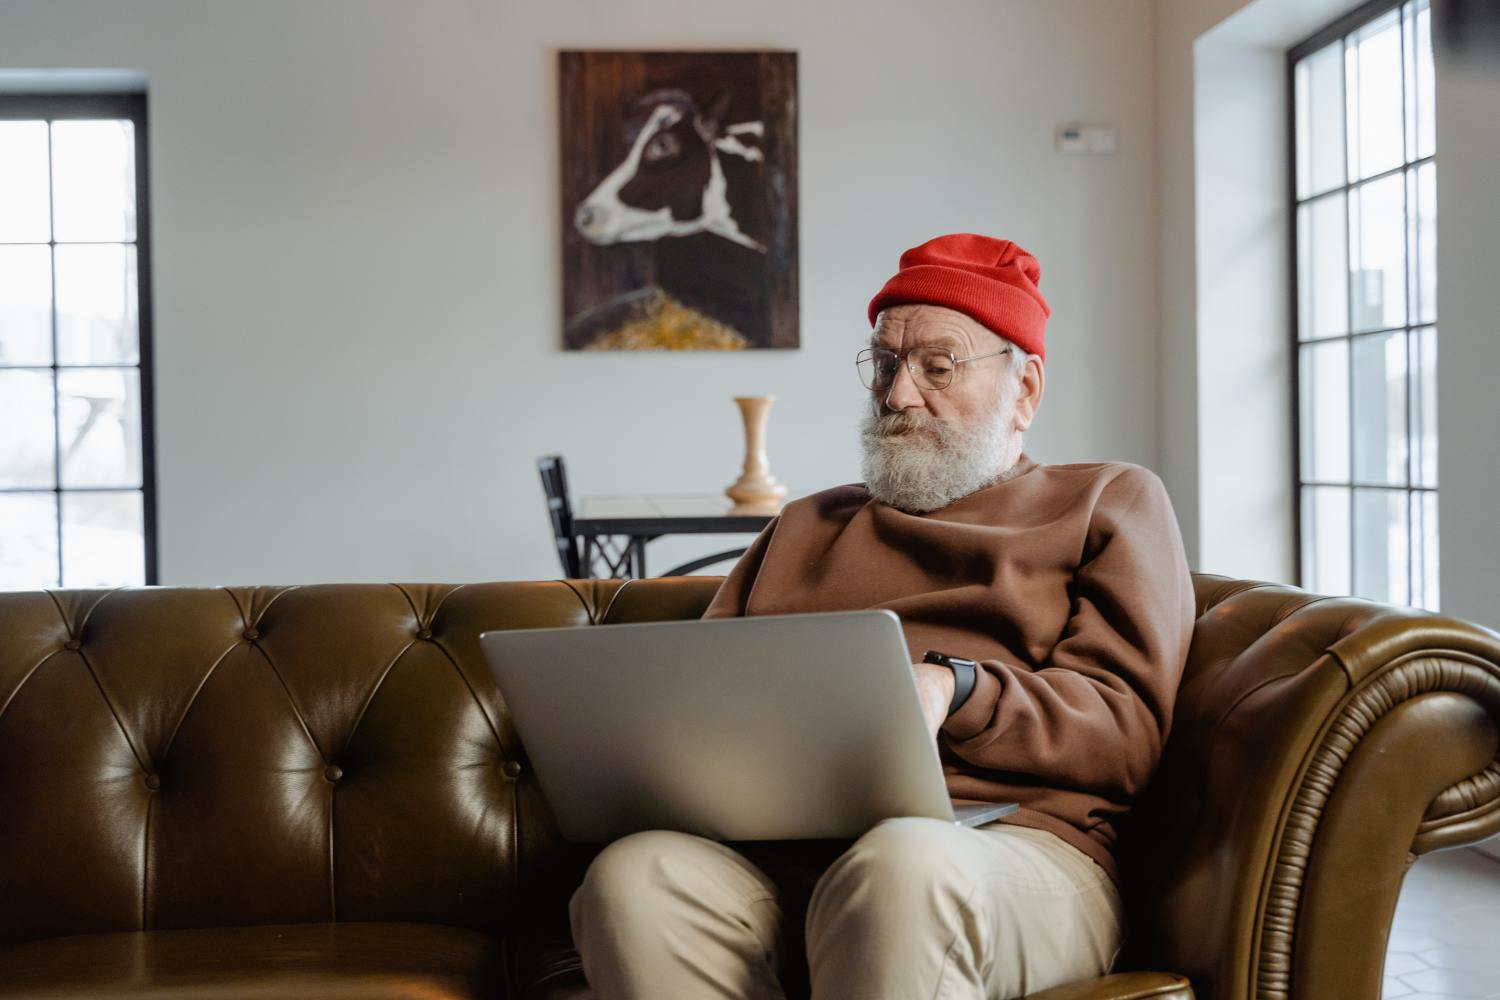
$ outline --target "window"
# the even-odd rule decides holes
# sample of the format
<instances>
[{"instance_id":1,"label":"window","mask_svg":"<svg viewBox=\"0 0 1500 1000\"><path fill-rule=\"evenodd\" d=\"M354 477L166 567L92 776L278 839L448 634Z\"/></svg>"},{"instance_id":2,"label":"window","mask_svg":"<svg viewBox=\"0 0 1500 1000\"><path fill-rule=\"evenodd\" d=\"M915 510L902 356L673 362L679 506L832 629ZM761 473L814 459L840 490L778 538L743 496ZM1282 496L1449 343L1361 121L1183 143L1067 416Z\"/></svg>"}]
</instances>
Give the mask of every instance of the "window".
<instances>
[{"instance_id":1,"label":"window","mask_svg":"<svg viewBox=\"0 0 1500 1000\"><path fill-rule=\"evenodd\" d=\"M155 582L155 510L152 423L144 96L128 95L0 96L0 589L113 586Z\"/></svg>"},{"instance_id":2,"label":"window","mask_svg":"<svg viewBox=\"0 0 1500 1000\"><path fill-rule=\"evenodd\" d=\"M1292 50L1289 56L1292 129L1292 199L1295 218L1294 367L1297 388L1296 463L1301 583L1316 591L1438 608L1436 217L1433 62L1429 0L1387 1L1363 7Z\"/></svg>"}]
</instances>

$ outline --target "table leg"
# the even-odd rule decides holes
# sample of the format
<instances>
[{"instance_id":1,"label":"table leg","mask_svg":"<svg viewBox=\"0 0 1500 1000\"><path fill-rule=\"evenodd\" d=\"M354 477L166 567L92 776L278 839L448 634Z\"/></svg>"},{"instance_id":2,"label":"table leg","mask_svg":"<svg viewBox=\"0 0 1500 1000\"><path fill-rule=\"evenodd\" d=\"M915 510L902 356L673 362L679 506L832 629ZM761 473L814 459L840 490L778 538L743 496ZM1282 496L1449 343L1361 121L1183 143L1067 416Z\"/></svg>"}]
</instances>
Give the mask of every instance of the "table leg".
<instances>
[{"instance_id":1,"label":"table leg","mask_svg":"<svg viewBox=\"0 0 1500 1000\"><path fill-rule=\"evenodd\" d=\"M631 574L634 579L646 579L645 544L647 539L642 536L632 536L630 543L630 554Z\"/></svg>"}]
</instances>

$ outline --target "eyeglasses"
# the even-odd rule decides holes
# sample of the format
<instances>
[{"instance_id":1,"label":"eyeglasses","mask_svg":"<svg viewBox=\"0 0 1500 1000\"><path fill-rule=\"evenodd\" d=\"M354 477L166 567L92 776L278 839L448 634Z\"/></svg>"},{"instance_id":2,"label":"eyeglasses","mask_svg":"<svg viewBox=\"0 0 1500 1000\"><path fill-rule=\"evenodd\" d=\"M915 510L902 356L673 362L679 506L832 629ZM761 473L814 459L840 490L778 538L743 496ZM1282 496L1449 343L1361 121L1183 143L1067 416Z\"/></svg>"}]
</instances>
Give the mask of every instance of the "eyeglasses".
<instances>
[{"instance_id":1,"label":"eyeglasses","mask_svg":"<svg viewBox=\"0 0 1500 1000\"><path fill-rule=\"evenodd\" d=\"M884 391L892 386L903 362L919 389L942 390L952 383L957 365L1009 353L1014 348L1008 347L992 353L957 359L951 351L940 347L916 346L897 351L884 348L865 349L857 354L856 365L861 381L866 388L875 391Z\"/></svg>"}]
</instances>

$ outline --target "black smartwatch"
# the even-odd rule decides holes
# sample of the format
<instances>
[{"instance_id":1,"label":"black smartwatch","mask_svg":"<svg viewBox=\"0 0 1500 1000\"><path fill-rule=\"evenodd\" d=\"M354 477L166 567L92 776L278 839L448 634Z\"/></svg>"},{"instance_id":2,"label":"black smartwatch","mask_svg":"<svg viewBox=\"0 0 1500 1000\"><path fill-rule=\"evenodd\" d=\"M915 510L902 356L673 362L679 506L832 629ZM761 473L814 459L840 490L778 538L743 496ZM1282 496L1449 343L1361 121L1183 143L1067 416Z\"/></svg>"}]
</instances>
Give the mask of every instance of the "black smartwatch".
<instances>
[{"instance_id":1,"label":"black smartwatch","mask_svg":"<svg viewBox=\"0 0 1500 1000\"><path fill-rule=\"evenodd\" d=\"M955 690L946 715L950 717L960 709L968 699L976 686L979 664L971 659L947 655L930 649L924 653L923 662L948 666L955 674Z\"/></svg>"}]
</instances>

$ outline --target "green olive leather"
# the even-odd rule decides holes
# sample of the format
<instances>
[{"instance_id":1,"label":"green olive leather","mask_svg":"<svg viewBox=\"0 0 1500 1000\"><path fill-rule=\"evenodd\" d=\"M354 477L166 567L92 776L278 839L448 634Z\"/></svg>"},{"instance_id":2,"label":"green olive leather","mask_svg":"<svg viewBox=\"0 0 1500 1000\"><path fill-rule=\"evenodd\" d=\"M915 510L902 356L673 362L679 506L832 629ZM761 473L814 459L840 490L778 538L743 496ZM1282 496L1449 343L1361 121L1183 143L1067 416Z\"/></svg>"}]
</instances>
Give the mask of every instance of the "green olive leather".
<instances>
[{"instance_id":1,"label":"green olive leather","mask_svg":"<svg viewBox=\"0 0 1500 1000\"><path fill-rule=\"evenodd\" d=\"M3 963L6 996L145 997L185 1000L279 1000L286 997L353 998L378 997L393 1000L480 1000L501 995L503 988L503 951L489 935L431 924L349 922L292 924L65 936L21 944Z\"/></svg>"},{"instance_id":2,"label":"green olive leather","mask_svg":"<svg viewBox=\"0 0 1500 1000\"><path fill-rule=\"evenodd\" d=\"M0 996L512 996L551 1000L589 996L566 936L565 905L590 855L561 841L479 650L483 630L694 618L708 604L717 579L142 589L0 593ZM1122 974L1045 992L1032 1000L1193 996L1210 1000L1316 1000L1378 997L1385 942L1402 877L1414 856L1500 833L1500 635L1451 618L1276 586L1197 575L1199 618L1161 769L1123 827L1119 852L1129 914ZM565 943L547 952L526 952L523 938L552 935Z\"/></svg>"},{"instance_id":3,"label":"green olive leather","mask_svg":"<svg viewBox=\"0 0 1500 1000\"><path fill-rule=\"evenodd\" d=\"M1179 976L1145 972L1114 974L1088 981L1061 986L1031 994L1028 1000L1193 1000L1194 994L1187 980Z\"/></svg>"}]
</instances>

